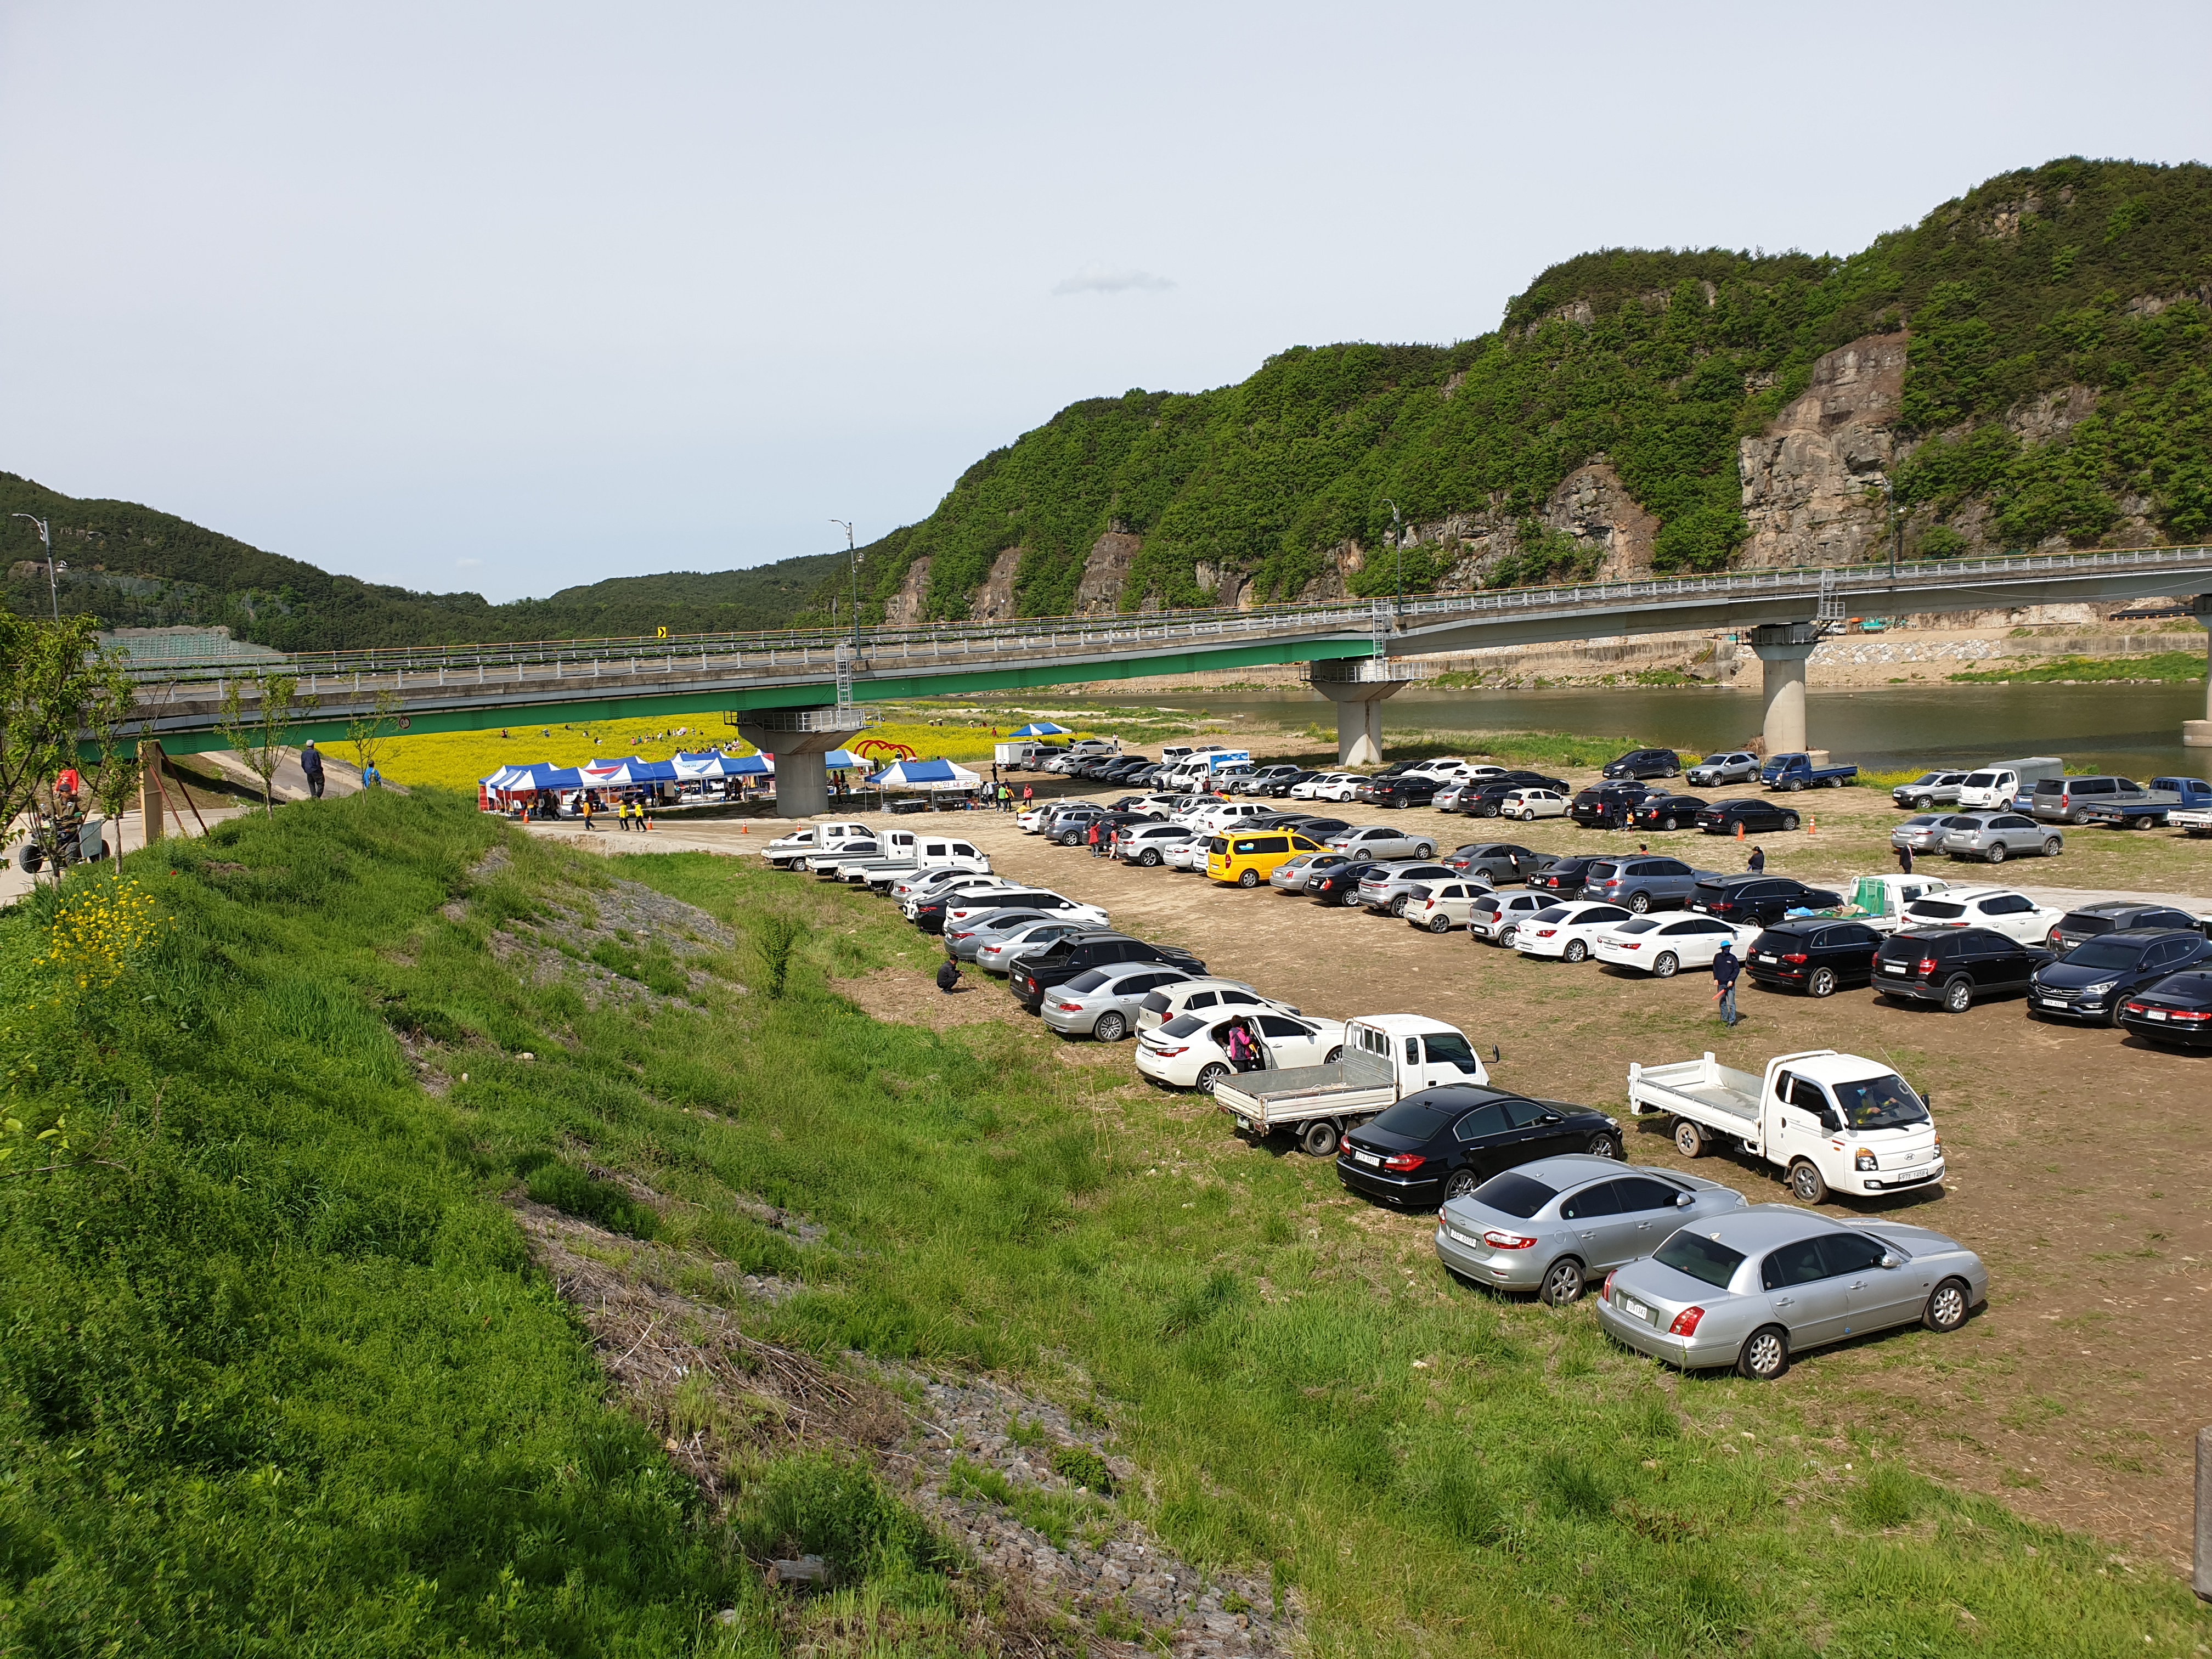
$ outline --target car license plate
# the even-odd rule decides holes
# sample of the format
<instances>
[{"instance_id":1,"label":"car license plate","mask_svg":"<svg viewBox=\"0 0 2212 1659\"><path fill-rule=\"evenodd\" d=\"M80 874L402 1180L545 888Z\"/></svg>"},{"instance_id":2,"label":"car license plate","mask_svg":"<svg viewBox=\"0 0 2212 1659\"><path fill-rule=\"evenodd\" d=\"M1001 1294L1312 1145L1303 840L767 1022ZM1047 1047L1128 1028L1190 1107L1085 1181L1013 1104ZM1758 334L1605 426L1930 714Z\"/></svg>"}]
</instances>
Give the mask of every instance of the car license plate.
<instances>
[{"instance_id":1,"label":"car license plate","mask_svg":"<svg viewBox=\"0 0 2212 1659\"><path fill-rule=\"evenodd\" d=\"M1901 975L1909 972L1908 965L1901 963L1884 963L1881 969L1885 973Z\"/></svg>"},{"instance_id":2,"label":"car license plate","mask_svg":"<svg viewBox=\"0 0 2212 1659\"><path fill-rule=\"evenodd\" d=\"M2041 999L2042 1006L2047 1008L2063 1008L2068 1005L2063 999L2045 997Z\"/></svg>"},{"instance_id":3,"label":"car license plate","mask_svg":"<svg viewBox=\"0 0 2212 1659\"><path fill-rule=\"evenodd\" d=\"M2168 1016L2166 1012L2156 1010L2143 1010L2143 1017L2153 1020L2164 1021L2167 1019Z\"/></svg>"},{"instance_id":4,"label":"car license plate","mask_svg":"<svg viewBox=\"0 0 2212 1659\"><path fill-rule=\"evenodd\" d=\"M1773 953L1756 953L1754 959L1760 962L1771 963L1778 960L1777 955Z\"/></svg>"},{"instance_id":5,"label":"car license plate","mask_svg":"<svg viewBox=\"0 0 2212 1659\"><path fill-rule=\"evenodd\" d=\"M1703 913L1709 913L1709 907L1705 902L1699 902L1690 904L1689 908Z\"/></svg>"},{"instance_id":6,"label":"car license plate","mask_svg":"<svg viewBox=\"0 0 2212 1659\"><path fill-rule=\"evenodd\" d=\"M1238 1130L1248 1130L1252 1127L1249 1119L1245 1116L1240 1115L1234 1119Z\"/></svg>"},{"instance_id":7,"label":"car license plate","mask_svg":"<svg viewBox=\"0 0 2212 1659\"><path fill-rule=\"evenodd\" d=\"M1373 1153L1355 1150L1352 1152L1355 1162L1364 1165L1372 1167L1378 1166L1381 1161L1378 1156Z\"/></svg>"},{"instance_id":8,"label":"car license plate","mask_svg":"<svg viewBox=\"0 0 2212 1659\"><path fill-rule=\"evenodd\" d=\"M1461 1244L1471 1248L1480 1248L1480 1241L1477 1238L1447 1226L1445 1230L1449 1237Z\"/></svg>"},{"instance_id":9,"label":"car license plate","mask_svg":"<svg viewBox=\"0 0 2212 1659\"><path fill-rule=\"evenodd\" d=\"M1623 1295L1619 1300L1619 1305L1632 1316L1649 1322L1651 1319L1650 1310L1644 1304L1632 1297Z\"/></svg>"}]
</instances>

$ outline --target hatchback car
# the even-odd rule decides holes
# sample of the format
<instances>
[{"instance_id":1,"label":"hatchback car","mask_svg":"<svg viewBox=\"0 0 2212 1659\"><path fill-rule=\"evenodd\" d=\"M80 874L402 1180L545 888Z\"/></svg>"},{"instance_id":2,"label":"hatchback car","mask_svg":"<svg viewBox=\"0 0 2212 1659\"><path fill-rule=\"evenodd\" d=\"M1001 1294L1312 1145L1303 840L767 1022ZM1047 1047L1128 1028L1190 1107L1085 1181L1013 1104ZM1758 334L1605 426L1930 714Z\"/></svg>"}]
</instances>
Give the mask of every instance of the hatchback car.
<instances>
[{"instance_id":1,"label":"hatchback car","mask_svg":"<svg viewBox=\"0 0 2212 1659\"><path fill-rule=\"evenodd\" d=\"M1547 894L1526 890L1521 892L1490 893L1476 899L1470 907L1466 924L1472 942L1503 947L1511 946L1521 925L1554 902Z\"/></svg>"},{"instance_id":2,"label":"hatchback car","mask_svg":"<svg viewBox=\"0 0 2212 1659\"><path fill-rule=\"evenodd\" d=\"M1780 921L1792 910L1816 911L1838 908L1843 902L1840 895L1830 890L1813 889L1792 878L1759 874L1701 878L1693 891L1687 908L1736 925L1771 926Z\"/></svg>"},{"instance_id":3,"label":"hatchback car","mask_svg":"<svg viewBox=\"0 0 2212 1659\"><path fill-rule=\"evenodd\" d=\"M1515 931L1511 946L1521 954L1579 963L1589 957L1591 939L1599 930L1631 919L1633 913L1619 905L1590 902L1552 902L1523 921Z\"/></svg>"},{"instance_id":4,"label":"hatchback car","mask_svg":"<svg viewBox=\"0 0 2212 1659\"><path fill-rule=\"evenodd\" d=\"M1876 993L1895 1000L1936 1003L1950 1013L1964 1012L1977 1001L2025 993L2035 971L2053 958L2048 950L2028 946L1984 927L1918 927L1893 934L1880 946L1873 982Z\"/></svg>"},{"instance_id":5,"label":"hatchback car","mask_svg":"<svg viewBox=\"0 0 2212 1659\"><path fill-rule=\"evenodd\" d=\"M1770 1382L1785 1374L1794 1357L1813 1347L1915 1322L1944 1334L1958 1329L1987 1297L1990 1275L1978 1257L1957 1241L1927 1229L1892 1222L1845 1223L1781 1205L1762 1205L1675 1231L1653 1255L1613 1271L1604 1282L1595 1307L1601 1328L1627 1346L1685 1370L1733 1367L1747 1378Z\"/></svg>"},{"instance_id":6,"label":"hatchback car","mask_svg":"<svg viewBox=\"0 0 2212 1659\"><path fill-rule=\"evenodd\" d=\"M2120 1004L2136 994L2154 988L2166 975L2212 963L2212 942L2195 928L2185 932L2151 928L2106 934L2083 943L2063 958L2047 962L2032 975L2027 1005L2031 1018L2060 1018L2106 1026L2114 1025Z\"/></svg>"},{"instance_id":7,"label":"hatchback car","mask_svg":"<svg viewBox=\"0 0 2212 1659\"><path fill-rule=\"evenodd\" d=\"M1618 1161L1621 1152L1620 1124L1604 1112L1563 1103L1533 1099L1478 1085L1450 1085L1425 1089L1407 1097L1346 1136L1335 1166L1341 1183L1356 1193L1395 1207L1425 1209L1440 1206L1459 1176L1468 1188L1507 1169L1573 1152Z\"/></svg>"},{"instance_id":8,"label":"hatchback car","mask_svg":"<svg viewBox=\"0 0 2212 1659\"><path fill-rule=\"evenodd\" d=\"M1487 884L1455 876L1419 889L1419 896L1401 902L1399 913L1412 927L1440 935L1467 923L1475 902L1493 893Z\"/></svg>"},{"instance_id":9,"label":"hatchback car","mask_svg":"<svg viewBox=\"0 0 2212 1659\"><path fill-rule=\"evenodd\" d=\"M1843 988L1870 983L1883 934L1861 922L1801 918L1760 931L1744 953L1744 971L1754 983L1768 989L1802 991L1816 999L1825 999Z\"/></svg>"},{"instance_id":10,"label":"hatchback car","mask_svg":"<svg viewBox=\"0 0 2212 1659\"><path fill-rule=\"evenodd\" d=\"M1759 757L1748 750L1723 751L1707 755L1687 769L1686 779L1692 786L1707 787L1753 781L1759 777L1763 764Z\"/></svg>"},{"instance_id":11,"label":"hatchback car","mask_svg":"<svg viewBox=\"0 0 2212 1659\"><path fill-rule=\"evenodd\" d=\"M1228 1053L1231 1028L1240 1023L1256 1035L1261 1064L1246 1070L1282 1070L1333 1063L1341 1056L1345 1023L1270 1012L1225 1014L1218 1008L1204 1013L1185 1013L1142 1033L1134 1058L1138 1074L1158 1085L1210 1092L1216 1084L1239 1070Z\"/></svg>"},{"instance_id":12,"label":"hatchback car","mask_svg":"<svg viewBox=\"0 0 2212 1659\"><path fill-rule=\"evenodd\" d=\"M1595 931L1591 941L1592 955L1603 964L1646 973L1661 979L1672 977L1682 969L1709 967L1725 944L1741 954L1759 931L1754 927L1734 927L1710 916L1694 915L1677 917L1640 916Z\"/></svg>"},{"instance_id":13,"label":"hatchback car","mask_svg":"<svg viewBox=\"0 0 2212 1659\"><path fill-rule=\"evenodd\" d=\"M1745 833L1790 832L1798 830L1801 819L1796 811L1761 799L1741 799L1713 804L1701 810L1696 816L1698 829L1708 835L1734 835L1740 826Z\"/></svg>"},{"instance_id":14,"label":"hatchback car","mask_svg":"<svg viewBox=\"0 0 2212 1659\"><path fill-rule=\"evenodd\" d=\"M2049 932L2043 942L2063 958L2086 940L2113 933L2148 928L2201 931L2197 920L2188 912L2171 906L2145 903L2138 901L2102 901L2068 911Z\"/></svg>"},{"instance_id":15,"label":"hatchback car","mask_svg":"<svg viewBox=\"0 0 2212 1659\"><path fill-rule=\"evenodd\" d=\"M2022 944L2043 945L2062 916L2054 908L2039 905L2025 894L2007 888L1949 888L1917 898L1904 908L1903 926L1919 927L1939 926L1987 927Z\"/></svg>"},{"instance_id":16,"label":"hatchback car","mask_svg":"<svg viewBox=\"0 0 2212 1659\"><path fill-rule=\"evenodd\" d=\"M2058 856L2063 850L2063 836L2018 812L1960 814L1971 822L1954 824L1945 831L1940 850L1954 860L1977 859L1994 865L2019 855Z\"/></svg>"},{"instance_id":17,"label":"hatchback car","mask_svg":"<svg viewBox=\"0 0 2212 1659\"><path fill-rule=\"evenodd\" d=\"M2196 1049L2212 1048L2212 972L2191 971L2175 974L2159 981L2154 988L2128 999L2122 1006L2118 1020L2130 1032L2157 1045Z\"/></svg>"},{"instance_id":18,"label":"hatchback car","mask_svg":"<svg viewBox=\"0 0 2212 1659\"><path fill-rule=\"evenodd\" d=\"M1679 756L1672 750L1654 748L1632 751L1606 764L1600 775L1608 779L1626 779L1670 778L1680 775L1682 769Z\"/></svg>"},{"instance_id":19,"label":"hatchback car","mask_svg":"<svg viewBox=\"0 0 2212 1659\"><path fill-rule=\"evenodd\" d=\"M1516 789L1503 796L1498 802L1498 817L1531 823L1539 818L1563 817L1567 814L1568 800L1559 792L1547 788L1531 787Z\"/></svg>"},{"instance_id":20,"label":"hatchback car","mask_svg":"<svg viewBox=\"0 0 2212 1659\"><path fill-rule=\"evenodd\" d=\"M1495 885L1525 880L1546 862L1545 856L1515 843L1473 842L1462 845L1441 858L1440 861L1470 876L1478 876Z\"/></svg>"},{"instance_id":21,"label":"hatchback car","mask_svg":"<svg viewBox=\"0 0 2212 1659\"><path fill-rule=\"evenodd\" d=\"M1478 1183L1464 1170L1449 1182L1433 1243L1442 1264L1457 1278L1501 1291L1536 1294L1549 1305L1565 1306L1579 1299L1587 1285L1614 1267L1654 1253L1675 1230L1747 1208L1747 1200L1717 1182L1668 1170L1625 1168L1610 1158L1579 1153L1537 1160Z\"/></svg>"}]
</instances>

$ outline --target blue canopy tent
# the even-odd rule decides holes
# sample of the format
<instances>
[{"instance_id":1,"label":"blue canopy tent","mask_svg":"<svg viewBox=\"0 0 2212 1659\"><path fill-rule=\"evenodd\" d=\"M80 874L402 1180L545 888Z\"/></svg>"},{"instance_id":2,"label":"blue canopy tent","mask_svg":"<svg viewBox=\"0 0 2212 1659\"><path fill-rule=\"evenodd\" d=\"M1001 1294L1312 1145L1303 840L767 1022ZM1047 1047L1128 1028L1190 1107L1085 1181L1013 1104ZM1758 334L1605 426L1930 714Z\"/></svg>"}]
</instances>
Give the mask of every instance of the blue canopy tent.
<instances>
[{"instance_id":1,"label":"blue canopy tent","mask_svg":"<svg viewBox=\"0 0 2212 1659\"><path fill-rule=\"evenodd\" d=\"M943 759L899 761L867 778L867 786L881 790L909 789L935 792L979 788L983 780L977 774Z\"/></svg>"},{"instance_id":2,"label":"blue canopy tent","mask_svg":"<svg viewBox=\"0 0 2212 1659\"><path fill-rule=\"evenodd\" d=\"M1050 721L1042 721L1025 725L1008 735L1012 738L1036 738L1072 735L1072 729Z\"/></svg>"}]
</instances>

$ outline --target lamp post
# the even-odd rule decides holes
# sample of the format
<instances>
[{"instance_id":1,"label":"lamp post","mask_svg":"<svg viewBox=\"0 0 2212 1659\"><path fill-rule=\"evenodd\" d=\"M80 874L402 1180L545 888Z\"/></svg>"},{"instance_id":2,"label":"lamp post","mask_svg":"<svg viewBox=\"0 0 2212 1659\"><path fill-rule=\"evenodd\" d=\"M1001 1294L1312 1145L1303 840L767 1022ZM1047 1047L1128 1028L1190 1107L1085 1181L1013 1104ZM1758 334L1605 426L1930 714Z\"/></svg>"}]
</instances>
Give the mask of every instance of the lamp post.
<instances>
[{"instance_id":1,"label":"lamp post","mask_svg":"<svg viewBox=\"0 0 2212 1659\"><path fill-rule=\"evenodd\" d=\"M860 650L860 629L856 552L853 524L849 521L838 520L833 518L829 521L845 529L848 535L849 560L851 563L853 646L854 659L857 665Z\"/></svg>"},{"instance_id":2,"label":"lamp post","mask_svg":"<svg viewBox=\"0 0 2212 1659\"><path fill-rule=\"evenodd\" d=\"M57 566L52 544L49 521L24 512L14 512L9 516L30 521L37 530L46 551L49 570L50 596L55 620L58 622L58 609Z\"/></svg>"},{"instance_id":3,"label":"lamp post","mask_svg":"<svg viewBox=\"0 0 2212 1659\"><path fill-rule=\"evenodd\" d=\"M1382 503L1389 507L1392 517L1392 534L1395 556L1395 583L1396 586L1395 618L1402 625L1403 595L1402 548L1400 511L1395 501L1388 498L1382 498Z\"/></svg>"}]
</instances>

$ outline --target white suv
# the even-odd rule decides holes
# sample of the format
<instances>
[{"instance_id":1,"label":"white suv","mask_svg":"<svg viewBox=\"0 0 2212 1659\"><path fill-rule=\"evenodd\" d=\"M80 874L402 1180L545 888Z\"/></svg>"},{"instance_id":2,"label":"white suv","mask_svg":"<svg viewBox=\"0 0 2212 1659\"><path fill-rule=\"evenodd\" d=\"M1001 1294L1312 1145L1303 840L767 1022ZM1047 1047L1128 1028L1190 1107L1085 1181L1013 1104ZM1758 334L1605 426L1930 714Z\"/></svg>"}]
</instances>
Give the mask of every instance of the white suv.
<instances>
[{"instance_id":1,"label":"white suv","mask_svg":"<svg viewBox=\"0 0 2212 1659\"><path fill-rule=\"evenodd\" d=\"M1904 927L1949 927L1988 928L2024 945L2040 945L2062 917L2062 910L2039 905L2016 890L1993 888L1949 888L1922 896L1906 907L1901 924Z\"/></svg>"}]
</instances>

